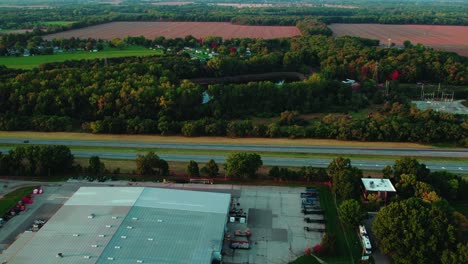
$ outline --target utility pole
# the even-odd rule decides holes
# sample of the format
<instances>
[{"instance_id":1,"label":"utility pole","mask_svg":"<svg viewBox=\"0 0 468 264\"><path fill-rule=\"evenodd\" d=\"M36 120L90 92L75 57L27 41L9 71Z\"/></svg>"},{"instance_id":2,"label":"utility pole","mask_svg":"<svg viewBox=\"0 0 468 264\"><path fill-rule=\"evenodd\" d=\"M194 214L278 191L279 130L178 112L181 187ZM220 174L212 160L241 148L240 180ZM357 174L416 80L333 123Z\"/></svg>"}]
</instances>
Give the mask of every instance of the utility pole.
<instances>
[{"instance_id":1,"label":"utility pole","mask_svg":"<svg viewBox=\"0 0 468 264\"><path fill-rule=\"evenodd\" d=\"M378 81L378 66L379 68L378 63L377 61L374 67L373 79L378 83L379 79Z\"/></svg>"}]
</instances>

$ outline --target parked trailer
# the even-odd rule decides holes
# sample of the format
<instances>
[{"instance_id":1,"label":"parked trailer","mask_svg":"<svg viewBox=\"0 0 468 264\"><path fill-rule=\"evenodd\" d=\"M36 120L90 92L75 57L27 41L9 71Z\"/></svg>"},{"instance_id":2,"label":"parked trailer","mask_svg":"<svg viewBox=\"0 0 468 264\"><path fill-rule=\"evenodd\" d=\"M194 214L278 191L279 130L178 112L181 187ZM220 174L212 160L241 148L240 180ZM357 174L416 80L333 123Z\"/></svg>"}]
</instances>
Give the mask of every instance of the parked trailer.
<instances>
[{"instance_id":1,"label":"parked trailer","mask_svg":"<svg viewBox=\"0 0 468 264\"><path fill-rule=\"evenodd\" d=\"M308 226L304 227L304 230L308 232L325 232L325 228L315 228L307 227Z\"/></svg>"},{"instance_id":2,"label":"parked trailer","mask_svg":"<svg viewBox=\"0 0 468 264\"><path fill-rule=\"evenodd\" d=\"M322 210L316 210L302 209L302 213L305 214L319 214L321 215L325 212Z\"/></svg>"},{"instance_id":3,"label":"parked trailer","mask_svg":"<svg viewBox=\"0 0 468 264\"><path fill-rule=\"evenodd\" d=\"M318 201L318 198L314 197L306 197L308 198L303 198L303 200L310 201Z\"/></svg>"},{"instance_id":4,"label":"parked trailer","mask_svg":"<svg viewBox=\"0 0 468 264\"><path fill-rule=\"evenodd\" d=\"M306 192L308 193L301 193L300 196L301 198L305 198L314 197L314 198L318 197L318 193Z\"/></svg>"},{"instance_id":5,"label":"parked trailer","mask_svg":"<svg viewBox=\"0 0 468 264\"><path fill-rule=\"evenodd\" d=\"M304 221L307 223L324 223L326 222L325 219L312 219L308 217L307 217L303 219L305 220Z\"/></svg>"},{"instance_id":6,"label":"parked trailer","mask_svg":"<svg viewBox=\"0 0 468 264\"><path fill-rule=\"evenodd\" d=\"M314 205L315 203L315 201L312 201L302 200L302 206L309 205Z\"/></svg>"},{"instance_id":7,"label":"parked trailer","mask_svg":"<svg viewBox=\"0 0 468 264\"><path fill-rule=\"evenodd\" d=\"M230 245L232 249L249 249L250 247L250 243L247 241L241 241L233 240L235 241L231 241L231 245Z\"/></svg>"},{"instance_id":8,"label":"parked trailer","mask_svg":"<svg viewBox=\"0 0 468 264\"><path fill-rule=\"evenodd\" d=\"M235 231L235 236L246 237L250 237L251 235L251 231L248 229L244 230L246 231L238 230Z\"/></svg>"},{"instance_id":9,"label":"parked trailer","mask_svg":"<svg viewBox=\"0 0 468 264\"><path fill-rule=\"evenodd\" d=\"M321 209L320 205L310 205L304 204L300 206L304 209Z\"/></svg>"}]
</instances>

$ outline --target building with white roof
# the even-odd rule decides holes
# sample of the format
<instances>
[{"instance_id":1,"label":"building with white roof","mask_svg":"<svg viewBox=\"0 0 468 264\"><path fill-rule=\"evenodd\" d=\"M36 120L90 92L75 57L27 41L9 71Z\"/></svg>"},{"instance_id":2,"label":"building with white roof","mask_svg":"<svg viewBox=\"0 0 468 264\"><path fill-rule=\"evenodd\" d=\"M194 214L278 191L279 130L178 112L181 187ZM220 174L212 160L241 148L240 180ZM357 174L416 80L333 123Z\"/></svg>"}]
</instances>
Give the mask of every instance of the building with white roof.
<instances>
[{"instance_id":1,"label":"building with white roof","mask_svg":"<svg viewBox=\"0 0 468 264\"><path fill-rule=\"evenodd\" d=\"M362 184L363 184L364 194L364 198L367 198L368 193L376 193L380 196L386 201L387 201L388 193L391 192L396 192L396 190L393 185L389 179L377 178L361 178Z\"/></svg>"},{"instance_id":2,"label":"building with white roof","mask_svg":"<svg viewBox=\"0 0 468 264\"><path fill-rule=\"evenodd\" d=\"M36 233L25 233L26 239L19 239L1 254L0 261L10 264L40 263L55 264L94 263L209 263L220 258L231 197L231 194L154 188L132 187L81 187L47 223Z\"/></svg>"}]
</instances>

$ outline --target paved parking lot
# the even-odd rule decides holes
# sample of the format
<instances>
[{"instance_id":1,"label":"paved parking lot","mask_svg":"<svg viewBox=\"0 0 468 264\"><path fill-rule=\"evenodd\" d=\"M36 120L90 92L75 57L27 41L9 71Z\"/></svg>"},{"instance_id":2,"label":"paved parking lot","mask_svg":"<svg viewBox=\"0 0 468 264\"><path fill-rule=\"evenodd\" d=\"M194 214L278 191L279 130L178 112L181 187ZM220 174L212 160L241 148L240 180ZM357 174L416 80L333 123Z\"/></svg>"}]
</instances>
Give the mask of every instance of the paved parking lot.
<instances>
[{"instance_id":1,"label":"paved parking lot","mask_svg":"<svg viewBox=\"0 0 468 264\"><path fill-rule=\"evenodd\" d=\"M303 255L306 247L312 247L321 242L321 233L317 232L308 232L304 230L304 226L314 226L304 222L304 216L301 211L301 202L300 193L304 192L304 188L243 186L239 187L240 191L239 206L248 212L248 219L247 224L242 225L238 224L227 224L231 232L237 229L242 229L249 228L251 231L251 250L227 250L227 254L223 260L228 263L288 263Z\"/></svg>"},{"instance_id":2,"label":"paved parking lot","mask_svg":"<svg viewBox=\"0 0 468 264\"><path fill-rule=\"evenodd\" d=\"M30 228L36 219L49 219L63 204L78 188L78 186L69 185L63 186L60 184L47 184L49 185L43 185L44 194L34 196L34 203L26 205L27 210L12 218L0 229L0 250L3 250L11 244L15 240L17 236Z\"/></svg>"}]
</instances>

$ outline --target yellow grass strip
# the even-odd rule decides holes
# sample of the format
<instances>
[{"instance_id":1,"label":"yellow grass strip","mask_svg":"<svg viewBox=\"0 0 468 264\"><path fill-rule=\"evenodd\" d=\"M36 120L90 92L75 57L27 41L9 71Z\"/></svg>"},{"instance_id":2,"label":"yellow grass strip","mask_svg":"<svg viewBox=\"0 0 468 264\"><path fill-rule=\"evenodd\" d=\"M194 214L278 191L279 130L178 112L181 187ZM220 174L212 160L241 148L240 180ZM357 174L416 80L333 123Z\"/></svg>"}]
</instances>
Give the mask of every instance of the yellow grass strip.
<instances>
[{"instance_id":1,"label":"yellow grass strip","mask_svg":"<svg viewBox=\"0 0 468 264\"><path fill-rule=\"evenodd\" d=\"M83 140L106 141L148 142L169 143L194 143L205 144L209 143L228 144L250 144L273 145L306 146L340 146L355 147L378 148L436 148L432 146L415 143L391 142L372 142L346 141L322 139L299 139L277 138L239 138L217 137L194 137L172 136L142 135L120 135L100 134L82 133L52 132L6 131L0 131L0 138L18 139L27 140L35 139L48 140Z\"/></svg>"}]
</instances>

